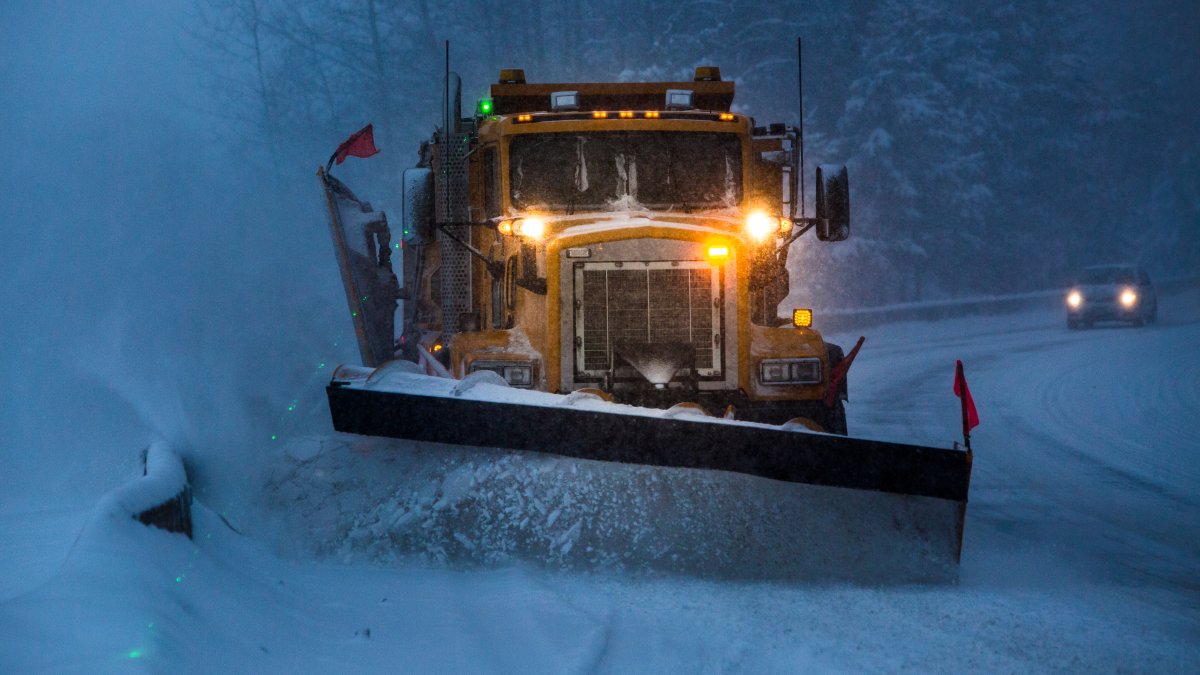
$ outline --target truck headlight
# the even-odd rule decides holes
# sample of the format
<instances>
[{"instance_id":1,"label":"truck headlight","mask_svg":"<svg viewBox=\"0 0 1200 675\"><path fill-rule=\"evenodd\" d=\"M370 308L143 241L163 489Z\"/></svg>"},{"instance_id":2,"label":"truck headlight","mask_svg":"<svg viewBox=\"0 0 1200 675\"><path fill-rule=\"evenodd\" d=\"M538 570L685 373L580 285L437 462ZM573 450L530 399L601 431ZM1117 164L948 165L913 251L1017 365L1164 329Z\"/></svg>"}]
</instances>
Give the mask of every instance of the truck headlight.
<instances>
[{"instance_id":1,"label":"truck headlight","mask_svg":"<svg viewBox=\"0 0 1200 675\"><path fill-rule=\"evenodd\" d=\"M774 236L780 236L788 234L793 228L793 221L787 218L772 216L762 211L754 211L747 216L745 222L746 231L755 242L764 242Z\"/></svg>"},{"instance_id":2,"label":"truck headlight","mask_svg":"<svg viewBox=\"0 0 1200 675\"><path fill-rule=\"evenodd\" d=\"M514 235L523 236L535 240L539 240L544 236L545 230L545 224L542 219L535 217L525 217L527 218L508 219L500 220L496 226L499 233L505 235Z\"/></svg>"},{"instance_id":3,"label":"truck headlight","mask_svg":"<svg viewBox=\"0 0 1200 675\"><path fill-rule=\"evenodd\" d=\"M778 219L773 218L762 212L753 212L746 219L746 231L754 241L764 241L778 231Z\"/></svg>"},{"instance_id":4,"label":"truck headlight","mask_svg":"<svg viewBox=\"0 0 1200 675\"><path fill-rule=\"evenodd\" d=\"M812 384L821 382L821 364L818 358L801 358L799 359L767 359L760 362L760 381L765 384Z\"/></svg>"},{"instance_id":5,"label":"truck headlight","mask_svg":"<svg viewBox=\"0 0 1200 675\"><path fill-rule=\"evenodd\" d=\"M468 372L475 372L483 370L489 370L502 376L509 385L516 388L531 388L533 384L533 363L524 361L484 361L473 361L468 368Z\"/></svg>"},{"instance_id":6,"label":"truck headlight","mask_svg":"<svg viewBox=\"0 0 1200 675\"><path fill-rule=\"evenodd\" d=\"M510 385L516 387L530 387L532 384L532 365L517 365L515 366L506 366L503 370L503 376Z\"/></svg>"},{"instance_id":7,"label":"truck headlight","mask_svg":"<svg viewBox=\"0 0 1200 675\"><path fill-rule=\"evenodd\" d=\"M1066 300L1067 304L1072 308L1077 309L1082 305L1083 299L1082 294L1077 290L1073 290L1068 293Z\"/></svg>"},{"instance_id":8,"label":"truck headlight","mask_svg":"<svg viewBox=\"0 0 1200 675\"><path fill-rule=\"evenodd\" d=\"M545 232L545 223L540 218L532 217L518 219L514 221L513 230L516 234L535 240L540 240L543 236Z\"/></svg>"}]
</instances>

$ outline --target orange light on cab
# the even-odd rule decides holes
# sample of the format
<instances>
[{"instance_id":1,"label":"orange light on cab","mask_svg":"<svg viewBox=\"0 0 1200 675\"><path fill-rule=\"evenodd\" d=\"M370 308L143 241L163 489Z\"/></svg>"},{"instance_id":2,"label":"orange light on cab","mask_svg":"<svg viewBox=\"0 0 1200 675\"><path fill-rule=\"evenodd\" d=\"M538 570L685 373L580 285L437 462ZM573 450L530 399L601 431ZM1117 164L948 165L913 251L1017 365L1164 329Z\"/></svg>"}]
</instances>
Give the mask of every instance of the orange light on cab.
<instances>
[{"instance_id":1,"label":"orange light on cab","mask_svg":"<svg viewBox=\"0 0 1200 675\"><path fill-rule=\"evenodd\" d=\"M726 261L729 257L729 248L726 246L710 246L707 250L707 254L710 261L717 262Z\"/></svg>"},{"instance_id":2,"label":"orange light on cab","mask_svg":"<svg viewBox=\"0 0 1200 675\"><path fill-rule=\"evenodd\" d=\"M792 322L794 327L799 328L807 328L812 326L812 309L794 309L793 312Z\"/></svg>"}]
</instances>

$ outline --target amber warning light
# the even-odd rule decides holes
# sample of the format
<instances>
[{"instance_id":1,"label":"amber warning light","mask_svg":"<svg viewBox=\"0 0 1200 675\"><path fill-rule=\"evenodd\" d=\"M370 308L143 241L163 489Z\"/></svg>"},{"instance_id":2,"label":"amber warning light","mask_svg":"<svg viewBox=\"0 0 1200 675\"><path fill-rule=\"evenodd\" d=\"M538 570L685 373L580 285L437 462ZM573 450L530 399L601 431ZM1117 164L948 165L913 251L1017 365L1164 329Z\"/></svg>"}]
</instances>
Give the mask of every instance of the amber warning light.
<instances>
[{"instance_id":1,"label":"amber warning light","mask_svg":"<svg viewBox=\"0 0 1200 675\"><path fill-rule=\"evenodd\" d=\"M807 328L812 326L812 309L794 309L793 312L792 322L795 327L800 328Z\"/></svg>"}]
</instances>

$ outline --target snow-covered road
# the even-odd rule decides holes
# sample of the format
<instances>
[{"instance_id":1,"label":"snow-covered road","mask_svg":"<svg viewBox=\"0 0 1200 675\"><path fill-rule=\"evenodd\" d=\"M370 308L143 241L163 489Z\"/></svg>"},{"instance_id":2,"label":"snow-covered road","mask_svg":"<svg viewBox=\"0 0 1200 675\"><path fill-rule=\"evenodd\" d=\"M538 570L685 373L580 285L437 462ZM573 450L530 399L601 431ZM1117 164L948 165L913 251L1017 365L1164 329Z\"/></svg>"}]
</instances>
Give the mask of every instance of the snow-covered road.
<instances>
[{"instance_id":1,"label":"snow-covered road","mask_svg":"<svg viewBox=\"0 0 1200 675\"><path fill-rule=\"evenodd\" d=\"M1142 599L1185 608L1200 606L1200 583L1195 572L1200 561L1200 431L1195 422L1200 409L1200 315L1195 291L1164 301L1170 313L1149 330L1116 326L1081 332L1064 330L1059 313L1035 313L1006 320L962 320L935 324L938 348L926 353L921 341L930 336L930 324L882 327L875 339L886 346L863 356L857 375L865 390L854 406L856 428L870 434L928 440L954 434L956 422L927 404L945 396L945 356L959 354L969 365L973 390L985 423L975 431L977 453L962 576L968 582L1015 550L1055 557L1071 568L1072 577L1139 589ZM900 363L915 376L893 386L879 386ZM910 418L895 414L920 403Z\"/></svg>"},{"instance_id":2,"label":"snow-covered road","mask_svg":"<svg viewBox=\"0 0 1200 675\"><path fill-rule=\"evenodd\" d=\"M482 452L462 449L436 467L442 477L423 494L425 448L398 448L399 459L380 461L376 447L335 436L299 440L280 452L263 452L263 498L243 503L239 535L199 505L196 542L126 522L89 522L75 542L87 511L7 510L0 520L0 671L109 671L132 665L173 672L339 672L413 670L419 672L795 672L799 670L959 672L969 671L1200 672L1200 354L1200 288L1163 297L1160 323L1143 329L1066 330L1061 313L1048 311L874 327L853 370L848 422L856 435L945 446L959 435L958 402L951 392L954 360L963 359L982 422L973 435L976 457L960 579L949 585L877 586L749 581L654 573L626 574L604 566L573 572L539 560L464 566L437 544L454 541L455 531L440 514L455 508L493 509L497 518L543 518L548 544L560 552L570 540L572 507L589 492L565 490L525 499L503 488L506 480L536 492L577 471L572 461L507 453L494 464ZM625 475L615 468L586 474L630 490L649 485L653 495L669 494L651 468ZM742 486L702 484L696 494L721 499L712 512L727 512ZM603 507L626 510L630 520L656 516L655 504L632 500ZM403 476L380 475L389 463ZM831 336L847 345L858 335Z\"/></svg>"}]
</instances>

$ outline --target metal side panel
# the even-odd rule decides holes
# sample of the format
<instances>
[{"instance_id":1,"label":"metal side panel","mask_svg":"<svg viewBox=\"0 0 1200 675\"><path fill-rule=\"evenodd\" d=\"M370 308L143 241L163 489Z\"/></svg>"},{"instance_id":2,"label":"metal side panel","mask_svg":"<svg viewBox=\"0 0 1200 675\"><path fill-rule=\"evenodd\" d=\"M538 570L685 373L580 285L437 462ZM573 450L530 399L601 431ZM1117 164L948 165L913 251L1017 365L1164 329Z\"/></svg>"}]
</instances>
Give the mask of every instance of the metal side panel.
<instances>
[{"instance_id":1,"label":"metal side panel","mask_svg":"<svg viewBox=\"0 0 1200 675\"><path fill-rule=\"evenodd\" d=\"M443 341L448 342L453 333L458 332L460 316L473 308L471 276L472 259L468 250L451 238L456 237L461 241L471 241L471 232L469 226L457 224L444 226L447 231L438 230L437 237L441 253L441 291L439 300L443 317ZM437 157L435 198L436 218L438 223L464 223L470 220L468 178L468 155L469 145L465 137L453 133L449 142L441 143Z\"/></svg>"},{"instance_id":2,"label":"metal side panel","mask_svg":"<svg viewBox=\"0 0 1200 675\"><path fill-rule=\"evenodd\" d=\"M339 180L319 169L318 176L321 181L330 217L330 226L340 271L363 363L371 366L378 365L393 358L395 351L395 313L400 292L399 283L391 264L391 236L385 212L375 210L357 197Z\"/></svg>"},{"instance_id":3,"label":"metal side panel","mask_svg":"<svg viewBox=\"0 0 1200 675\"><path fill-rule=\"evenodd\" d=\"M648 465L736 472L775 480L950 500L965 508L970 480L971 460L968 452L757 426L724 424L716 421L621 414L571 408L495 402L422 395L330 385L327 391L334 428L342 432L462 445L542 452L584 459Z\"/></svg>"}]
</instances>

